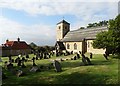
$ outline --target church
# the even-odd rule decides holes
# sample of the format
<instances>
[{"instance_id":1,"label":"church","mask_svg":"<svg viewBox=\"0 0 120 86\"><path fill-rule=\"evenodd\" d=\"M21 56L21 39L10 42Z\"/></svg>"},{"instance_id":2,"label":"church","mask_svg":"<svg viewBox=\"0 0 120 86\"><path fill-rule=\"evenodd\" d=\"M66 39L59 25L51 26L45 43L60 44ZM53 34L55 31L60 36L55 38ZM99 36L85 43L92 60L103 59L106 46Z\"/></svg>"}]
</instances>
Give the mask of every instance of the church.
<instances>
[{"instance_id":1,"label":"church","mask_svg":"<svg viewBox=\"0 0 120 86\"><path fill-rule=\"evenodd\" d=\"M107 26L95 27L91 28L79 29L71 31L70 30L70 23L69 23L63 19L63 20L58 23L57 22L56 31L57 31L56 38L57 41L55 45L56 51L66 51L75 53L79 53L79 51L83 53L87 53L85 52L96 54L104 54L106 49L97 49L93 48L92 44L93 42L93 40L95 40L97 34L102 31L108 31L108 30Z\"/></svg>"}]
</instances>

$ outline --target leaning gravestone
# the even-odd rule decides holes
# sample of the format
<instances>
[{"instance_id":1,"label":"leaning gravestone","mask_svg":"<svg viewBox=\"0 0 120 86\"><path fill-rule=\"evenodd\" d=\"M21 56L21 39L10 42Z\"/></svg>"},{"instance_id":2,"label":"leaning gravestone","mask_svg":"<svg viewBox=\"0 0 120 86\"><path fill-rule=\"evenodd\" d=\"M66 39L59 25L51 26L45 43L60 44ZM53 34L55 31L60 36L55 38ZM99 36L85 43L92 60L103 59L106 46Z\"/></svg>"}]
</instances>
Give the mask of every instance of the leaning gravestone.
<instances>
[{"instance_id":1,"label":"leaning gravestone","mask_svg":"<svg viewBox=\"0 0 120 86\"><path fill-rule=\"evenodd\" d=\"M54 60L53 66L55 67L56 71L57 72L61 72L62 71L61 66L61 65L58 61Z\"/></svg>"},{"instance_id":2,"label":"leaning gravestone","mask_svg":"<svg viewBox=\"0 0 120 86\"><path fill-rule=\"evenodd\" d=\"M89 58L87 56L86 58L88 65L92 65L92 64Z\"/></svg>"},{"instance_id":3,"label":"leaning gravestone","mask_svg":"<svg viewBox=\"0 0 120 86\"><path fill-rule=\"evenodd\" d=\"M37 66L33 66L30 70L30 72L36 72L41 70L37 67Z\"/></svg>"},{"instance_id":4,"label":"leaning gravestone","mask_svg":"<svg viewBox=\"0 0 120 86\"><path fill-rule=\"evenodd\" d=\"M103 54L103 55L107 61L108 60L109 60L106 54Z\"/></svg>"},{"instance_id":5,"label":"leaning gravestone","mask_svg":"<svg viewBox=\"0 0 120 86\"><path fill-rule=\"evenodd\" d=\"M80 54L82 55L82 62L85 64L83 65L87 65L87 63L86 58L84 54Z\"/></svg>"}]
</instances>

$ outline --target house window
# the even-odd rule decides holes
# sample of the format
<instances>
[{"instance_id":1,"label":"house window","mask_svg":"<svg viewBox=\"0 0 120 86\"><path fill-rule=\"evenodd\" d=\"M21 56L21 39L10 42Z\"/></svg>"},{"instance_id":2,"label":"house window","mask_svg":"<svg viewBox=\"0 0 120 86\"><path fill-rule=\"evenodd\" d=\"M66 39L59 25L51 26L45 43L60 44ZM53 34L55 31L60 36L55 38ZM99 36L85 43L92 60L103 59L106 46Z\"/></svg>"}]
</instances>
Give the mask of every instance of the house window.
<instances>
[{"instance_id":1,"label":"house window","mask_svg":"<svg viewBox=\"0 0 120 86\"><path fill-rule=\"evenodd\" d=\"M74 50L78 49L77 48L77 44L75 42L74 46Z\"/></svg>"},{"instance_id":2,"label":"house window","mask_svg":"<svg viewBox=\"0 0 120 86\"><path fill-rule=\"evenodd\" d=\"M67 49L70 49L70 46L71 45L67 44Z\"/></svg>"}]
</instances>

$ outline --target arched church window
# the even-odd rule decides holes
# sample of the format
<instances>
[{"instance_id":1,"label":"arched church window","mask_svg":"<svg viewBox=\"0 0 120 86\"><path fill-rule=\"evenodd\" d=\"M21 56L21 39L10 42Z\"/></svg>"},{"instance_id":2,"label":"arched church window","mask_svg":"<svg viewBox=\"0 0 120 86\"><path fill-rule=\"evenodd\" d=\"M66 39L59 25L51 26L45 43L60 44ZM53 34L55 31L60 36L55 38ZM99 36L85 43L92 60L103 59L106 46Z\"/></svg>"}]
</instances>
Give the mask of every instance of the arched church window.
<instances>
[{"instance_id":1,"label":"arched church window","mask_svg":"<svg viewBox=\"0 0 120 86\"><path fill-rule=\"evenodd\" d=\"M67 44L67 49L70 49L70 46L71 45Z\"/></svg>"},{"instance_id":2,"label":"arched church window","mask_svg":"<svg viewBox=\"0 0 120 86\"><path fill-rule=\"evenodd\" d=\"M77 48L77 44L75 42L74 46L74 50L78 49Z\"/></svg>"},{"instance_id":3,"label":"arched church window","mask_svg":"<svg viewBox=\"0 0 120 86\"><path fill-rule=\"evenodd\" d=\"M59 29L61 29L61 26L59 26Z\"/></svg>"}]
</instances>

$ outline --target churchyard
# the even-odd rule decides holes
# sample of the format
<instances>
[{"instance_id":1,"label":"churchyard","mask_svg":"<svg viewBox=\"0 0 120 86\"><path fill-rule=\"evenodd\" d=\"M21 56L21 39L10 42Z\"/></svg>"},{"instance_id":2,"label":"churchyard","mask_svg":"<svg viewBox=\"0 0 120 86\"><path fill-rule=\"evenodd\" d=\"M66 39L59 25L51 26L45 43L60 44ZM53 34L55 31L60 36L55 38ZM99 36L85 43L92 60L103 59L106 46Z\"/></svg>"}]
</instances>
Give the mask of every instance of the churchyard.
<instances>
[{"instance_id":1,"label":"churchyard","mask_svg":"<svg viewBox=\"0 0 120 86\"><path fill-rule=\"evenodd\" d=\"M86 52L85 57L89 57L86 60L80 56L79 58L77 54L75 54L64 56L64 55L56 57L57 56L53 55L48 59L32 58L36 56L33 54L29 54L29 57L23 56L19 58L25 61L23 61L21 62L21 66L17 64L19 64L19 62L15 64L15 59L19 57L18 56L12 56L12 59L14 59L13 63L12 61L13 67L6 67L5 63L7 60L8 62L10 58L6 57L1 57L2 61L2 72L4 73L3 76L2 83L3 85L16 84L19 86L19 85L24 86L36 84L118 84L118 63L118 59L113 57L111 54L107 59L102 55L100 54L93 54L91 57L91 54L87 53ZM52 60L56 60L58 62L56 62ZM26 62L25 59L26 59L28 60ZM23 57L25 57L26 58L21 58ZM57 67L57 71L56 69ZM56 65L58 66L55 66Z\"/></svg>"}]
</instances>

